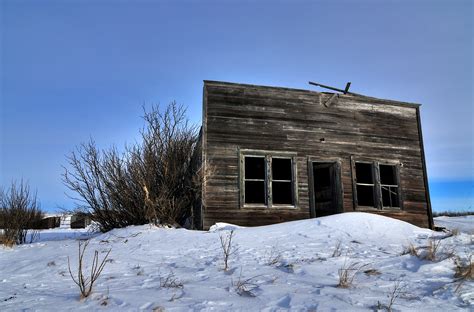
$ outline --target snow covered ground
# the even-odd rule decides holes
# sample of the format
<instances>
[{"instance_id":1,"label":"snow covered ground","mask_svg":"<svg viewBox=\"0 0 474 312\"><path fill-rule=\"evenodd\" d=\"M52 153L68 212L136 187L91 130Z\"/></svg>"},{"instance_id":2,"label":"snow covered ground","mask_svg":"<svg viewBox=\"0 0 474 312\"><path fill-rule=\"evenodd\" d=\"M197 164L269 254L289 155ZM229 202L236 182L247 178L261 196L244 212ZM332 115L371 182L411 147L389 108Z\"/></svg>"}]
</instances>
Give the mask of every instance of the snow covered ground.
<instances>
[{"instance_id":1,"label":"snow covered ground","mask_svg":"<svg viewBox=\"0 0 474 312\"><path fill-rule=\"evenodd\" d=\"M466 281L460 287L453 277L455 270L453 258L442 259L452 252L464 259L474 252L473 224L472 219L459 220L461 234L449 237L445 234L419 228L400 221L366 213L345 213L339 215L261 227L245 228L220 223L208 232L140 226L119 229L103 234L80 231L51 230L41 233L39 242L10 248L0 247L0 311L81 311L99 310L122 311L188 311L193 310L216 311L356 311L381 310L388 305L395 286L397 297L392 308L396 311L472 311L474 300L474 281ZM77 266L78 238L90 237L90 243L85 258L89 263L95 249L102 255L111 248L110 258L90 297L80 301L78 289L69 276L67 263L70 256L73 273ZM401 253L411 244L418 247L427 246L432 238L441 240L440 259L435 261L421 260L415 256ZM230 256L228 272L223 270L223 258L219 235L226 237L233 228L234 253ZM350 288L336 288L339 281L339 270L350 265L360 270L348 271L356 275ZM239 290L238 283L245 284ZM436 220L447 223L446 219Z\"/></svg>"},{"instance_id":2,"label":"snow covered ground","mask_svg":"<svg viewBox=\"0 0 474 312\"><path fill-rule=\"evenodd\" d=\"M441 216L434 219L436 226L444 227L450 230L455 230L463 232L470 234L474 234L474 215L469 215L467 216L461 216L455 217Z\"/></svg>"}]
</instances>

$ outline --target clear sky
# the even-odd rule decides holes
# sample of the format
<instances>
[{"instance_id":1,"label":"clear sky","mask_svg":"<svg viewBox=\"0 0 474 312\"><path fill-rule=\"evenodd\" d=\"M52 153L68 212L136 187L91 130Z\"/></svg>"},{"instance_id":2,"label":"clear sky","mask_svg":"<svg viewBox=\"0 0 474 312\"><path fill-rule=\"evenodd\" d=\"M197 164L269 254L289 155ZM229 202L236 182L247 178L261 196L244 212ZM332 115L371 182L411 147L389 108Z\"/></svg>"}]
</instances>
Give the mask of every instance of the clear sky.
<instances>
[{"instance_id":1,"label":"clear sky","mask_svg":"<svg viewBox=\"0 0 474 312\"><path fill-rule=\"evenodd\" d=\"M135 1L42 1L0 0L0 184L6 186L13 179L25 178L36 189L43 208L50 211L60 207L72 208L74 204L63 194L66 190L61 181L62 165L66 165L65 157L80 143L93 137L101 147L134 142L142 125L142 105L165 104L173 100L187 106L190 119L198 125L201 119L202 89L204 79L312 89L307 83L308 79L341 88L350 80L352 91L377 97L422 103L422 121L433 206L433 210L472 210L474 201L473 48L473 1L448 0L444 1Z\"/></svg>"}]
</instances>

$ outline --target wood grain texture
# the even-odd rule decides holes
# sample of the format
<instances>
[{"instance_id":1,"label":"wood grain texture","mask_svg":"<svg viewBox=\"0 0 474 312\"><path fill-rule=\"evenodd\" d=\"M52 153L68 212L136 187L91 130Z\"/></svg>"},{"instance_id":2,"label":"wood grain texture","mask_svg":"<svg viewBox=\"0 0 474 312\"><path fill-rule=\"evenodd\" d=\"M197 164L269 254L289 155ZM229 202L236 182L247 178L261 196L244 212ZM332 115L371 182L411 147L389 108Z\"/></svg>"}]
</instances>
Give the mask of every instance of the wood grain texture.
<instances>
[{"instance_id":1,"label":"wood grain texture","mask_svg":"<svg viewBox=\"0 0 474 312\"><path fill-rule=\"evenodd\" d=\"M343 212L354 211L351 158L395 162L399 163L400 187L403 210L369 210L373 212L397 218L421 226L432 226L431 211L426 186L426 177L420 133L418 113L419 105L388 100L339 94L336 101L333 94L294 89L205 81L203 97L202 160L206 166L212 166L213 173L203 189L202 225L205 229L216 222L226 222L250 226L302 219L311 217L309 160L337 159L340 173ZM287 152L296 153L294 158L298 200L294 208L248 208L241 204L240 181L240 150L263 150L278 153ZM328 108L323 104L333 97Z\"/></svg>"}]
</instances>

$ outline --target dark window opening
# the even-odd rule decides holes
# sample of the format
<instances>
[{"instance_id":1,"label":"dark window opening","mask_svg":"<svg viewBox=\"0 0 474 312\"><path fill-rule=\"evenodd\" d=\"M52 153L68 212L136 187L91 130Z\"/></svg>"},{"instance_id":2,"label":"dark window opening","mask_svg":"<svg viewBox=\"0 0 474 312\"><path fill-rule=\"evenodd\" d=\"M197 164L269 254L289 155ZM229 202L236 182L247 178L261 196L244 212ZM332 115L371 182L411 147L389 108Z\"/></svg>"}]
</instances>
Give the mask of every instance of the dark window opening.
<instances>
[{"instance_id":1,"label":"dark window opening","mask_svg":"<svg viewBox=\"0 0 474 312\"><path fill-rule=\"evenodd\" d=\"M292 167L292 163L291 159L285 158L272 158L272 198L273 204L280 204L293 205L293 195L292 188L293 190Z\"/></svg>"},{"instance_id":2,"label":"dark window opening","mask_svg":"<svg viewBox=\"0 0 474 312\"><path fill-rule=\"evenodd\" d=\"M272 176L273 180L292 180L292 176L291 159L276 158L272 158Z\"/></svg>"},{"instance_id":3,"label":"dark window opening","mask_svg":"<svg viewBox=\"0 0 474 312\"><path fill-rule=\"evenodd\" d=\"M369 184L373 184L373 168L372 164L368 163L356 163L356 175L357 183Z\"/></svg>"},{"instance_id":4,"label":"dark window opening","mask_svg":"<svg viewBox=\"0 0 474 312\"><path fill-rule=\"evenodd\" d=\"M381 184L390 185L395 185L397 184L396 177L396 166L390 165L381 165L379 166L380 170L380 180Z\"/></svg>"},{"instance_id":5,"label":"dark window opening","mask_svg":"<svg viewBox=\"0 0 474 312\"><path fill-rule=\"evenodd\" d=\"M272 185L273 199L273 203L276 204L280 204L293 205L292 186L291 181L290 183L284 182L276 182L274 181Z\"/></svg>"},{"instance_id":6,"label":"dark window opening","mask_svg":"<svg viewBox=\"0 0 474 312\"><path fill-rule=\"evenodd\" d=\"M397 175L397 167L393 165L379 165L380 173L380 183L382 199L382 203L383 207L400 207L399 200L399 189Z\"/></svg>"},{"instance_id":7,"label":"dark window opening","mask_svg":"<svg viewBox=\"0 0 474 312\"><path fill-rule=\"evenodd\" d=\"M245 199L245 203L254 204L266 204L265 173L265 157L253 157L249 156L244 158L245 164L244 179L245 187L244 185L245 191L244 197Z\"/></svg>"},{"instance_id":8,"label":"dark window opening","mask_svg":"<svg viewBox=\"0 0 474 312\"><path fill-rule=\"evenodd\" d=\"M361 185L357 185L357 193L358 205L361 206L366 206L375 207L374 196L374 188L373 186Z\"/></svg>"},{"instance_id":9,"label":"dark window opening","mask_svg":"<svg viewBox=\"0 0 474 312\"><path fill-rule=\"evenodd\" d=\"M375 186L373 180L373 165L369 163L355 163L356 171L356 178L357 198L357 202L359 206L366 206L375 207Z\"/></svg>"},{"instance_id":10,"label":"dark window opening","mask_svg":"<svg viewBox=\"0 0 474 312\"><path fill-rule=\"evenodd\" d=\"M245 178L246 180L251 179L255 179L264 180L265 178L265 158L261 157L245 157Z\"/></svg>"},{"instance_id":11,"label":"dark window opening","mask_svg":"<svg viewBox=\"0 0 474 312\"><path fill-rule=\"evenodd\" d=\"M245 202L248 203L261 204L265 204L265 185L264 181L245 181Z\"/></svg>"}]
</instances>

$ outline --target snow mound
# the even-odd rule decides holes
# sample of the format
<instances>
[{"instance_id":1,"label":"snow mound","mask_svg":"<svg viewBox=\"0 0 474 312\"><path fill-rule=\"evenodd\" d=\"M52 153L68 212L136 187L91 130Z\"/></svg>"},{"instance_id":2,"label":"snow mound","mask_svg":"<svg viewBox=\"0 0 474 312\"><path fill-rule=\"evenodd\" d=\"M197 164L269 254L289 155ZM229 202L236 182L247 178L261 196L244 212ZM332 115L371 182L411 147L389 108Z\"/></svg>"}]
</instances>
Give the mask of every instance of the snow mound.
<instances>
[{"instance_id":1,"label":"snow mound","mask_svg":"<svg viewBox=\"0 0 474 312\"><path fill-rule=\"evenodd\" d=\"M419 237L426 237L434 234L430 229L421 228L406 222L392 218L374 214L358 212L351 212L320 218L320 224L323 226L344 232L353 237L369 237L375 239L398 241L414 236Z\"/></svg>"},{"instance_id":2,"label":"snow mound","mask_svg":"<svg viewBox=\"0 0 474 312\"><path fill-rule=\"evenodd\" d=\"M218 222L210 227L209 232L213 232L229 230L235 230L241 228L243 228L244 227L228 223L220 222Z\"/></svg>"},{"instance_id":3,"label":"snow mound","mask_svg":"<svg viewBox=\"0 0 474 312\"><path fill-rule=\"evenodd\" d=\"M368 213L356 212L350 212L319 218L295 221L259 227L240 228L229 224L225 225L229 229L237 229L240 236L268 241L284 239L292 239L303 236L308 238L312 238L316 241L330 238L341 241L352 240L363 242L368 241L378 244L384 245L389 244L408 244L414 239L425 238L440 235L428 229L421 228L406 222L391 218Z\"/></svg>"},{"instance_id":4,"label":"snow mound","mask_svg":"<svg viewBox=\"0 0 474 312\"><path fill-rule=\"evenodd\" d=\"M409 242L419 248L426 248L432 236L443 237L441 248L466 260L474 251L471 237L464 233L450 237L397 220L366 213L346 213L327 217L290 222L260 227L241 227L220 222L207 231L194 231L145 225L116 229L106 233L83 233L79 236L66 236L61 241L58 232L52 232L58 240L45 240L12 248L0 247L0 311L16 311L20 310L49 311L59 306L64 311L163 311L372 311L379 305L387 305L394 286L399 280L403 289L403 296L398 297L392 308L398 311L446 311L469 310L474 301L473 293L474 281L466 281L457 291L458 283L454 278L455 266L451 258L442 258L432 262L402 252ZM69 275L68 266L70 261L73 274L78 271L78 240L89 234L90 242L84 259L86 268L90 268L93 254L96 250L101 258L110 250L110 256L90 298L80 300L78 289ZM349 289L337 288L340 269L351 263L361 265L361 270L355 270L354 284ZM224 272L223 253L219 235L235 230L232 240L232 249L228 270ZM239 281L244 288L238 289Z\"/></svg>"}]
</instances>

